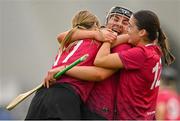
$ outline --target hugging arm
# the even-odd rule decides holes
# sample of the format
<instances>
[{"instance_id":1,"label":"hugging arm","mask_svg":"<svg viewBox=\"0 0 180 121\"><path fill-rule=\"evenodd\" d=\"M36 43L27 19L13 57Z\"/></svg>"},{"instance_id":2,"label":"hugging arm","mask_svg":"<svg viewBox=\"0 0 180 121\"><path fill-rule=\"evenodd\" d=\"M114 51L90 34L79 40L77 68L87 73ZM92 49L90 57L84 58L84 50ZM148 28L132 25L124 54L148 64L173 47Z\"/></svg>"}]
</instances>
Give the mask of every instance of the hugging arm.
<instances>
[{"instance_id":1,"label":"hugging arm","mask_svg":"<svg viewBox=\"0 0 180 121\"><path fill-rule=\"evenodd\" d=\"M72 33L71 42L72 42L76 40L85 39L90 38L91 39L95 39L95 36L98 36L95 34L98 34L97 31L93 30L92 31L90 30L84 30L76 29L78 30L74 31L73 35ZM58 42L61 43L61 42L65 37L67 35L69 31L65 31L67 32L60 33L57 37Z\"/></svg>"},{"instance_id":2,"label":"hugging arm","mask_svg":"<svg viewBox=\"0 0 180 121\"><path fill-rule=\"evenodd\" d=\"M119 57L118 53L110 53L110 49L111 45L109 42L104 42L98 52L95 59L94 64L95 65L100 67L109 68L113 69L124 68L124 66L120 58Z\"/></svg>"},{"instance_id":3,"label":"hugging arm","mask_svg":"<svg viewBox=\"0 0 180 121\"><path fill-rule=\"evenodd\" d=\"M74 31L74 35L73 33L70 41L72 42L76 40L87 39L92 39L103 42L111 42L112 44L111 48L117 46L119 44L128 43L129 35L127 34L125 34L117 36L114 34L113 33L110 29L103 29L99 31L95 30L88 30L76 29L78 30ZM67 32L60 33L57 37L58 42L61 43L61 42L65 37L68 33L70 31L65 31Z\"/></svg>"},{"instance_id":4,"label":"hugging arm","mask_svg":"<svg viewBox=\"0 0 180 121\"><path fill-rule=\"evenodd\" d=\"M79 79L83 81L102 81L110 76L118 70L111 69L107 69L94 66L76 66L72 68L65 73L66 75ZM65 66L62 66L49 70L45 78L44 79L44 86L48 88L50 88L48 87L56 82L56 79L54 79L54 75L65 68Z\"/></svg>"},{"instance_id":5,"label":"hugging arm","mask_svg":"<svg viewBox=\"0 0 180 121\"><path fill-rule=\"evenodd\" d=\"M112 75L112 74L116 72L116 70L112 69L107 69L94 66L77 66L75 67L74 67L70 70L66 72L66 74L72 77L77 78L82 80L91 81L101 81Z\"/></svg>"},{"instance_id":6,"label":"hugging arm","mask_svg":"<svg viewBox=\"0 0 180 121\"><path fill-rule=\"evenodd\" d=\"M88 30L76 29L73 34L72 33L71 39L70 41L72 42L76 40L87 39L92 39L103 42L104 41L112 41L116 39L118 37L115 35L110 31L106 31L102 32L104 31L92 30ZM69 31L65 31L67 32L60 33L57 37L58 42L61 43L61 42L65 37Z\"/></svg>"},{"instance_id":7,"label":"hugging arm","mask_svg":"<svg viewBox=\"0 0 180 121\"><path fill-rule=\"evenodd\" d=\"M120 44L127 43L128 43L129 37L129 35L127 34L123 34L118 36L117 37L116 41L113 42L111 46L111 48L112 48Z\"/></svg>"}]
</instances>

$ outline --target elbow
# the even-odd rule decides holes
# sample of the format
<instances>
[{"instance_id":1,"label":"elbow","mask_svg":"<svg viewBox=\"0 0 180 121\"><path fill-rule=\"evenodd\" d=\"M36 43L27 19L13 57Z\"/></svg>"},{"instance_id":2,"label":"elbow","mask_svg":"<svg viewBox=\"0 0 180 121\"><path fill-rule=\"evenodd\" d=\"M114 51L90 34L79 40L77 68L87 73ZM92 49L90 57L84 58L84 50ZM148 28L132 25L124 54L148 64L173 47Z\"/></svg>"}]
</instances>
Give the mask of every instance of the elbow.
<instances>
[{"instance_id":1,"label":"elbow","mask_svg":"<svg viewBox=\"0 0 180 121\"><path fill-rule=\"evenodd\" d=\"M58 42L61 43L61 41L62 41L64 37L63 34L60 33L57 37Z\"/></svg>"},{"instance_id":2,"label":"elbow","mask_svg":"<svg viewBox=\"0 0 180 121\"><path fill-rule=\"evenodd\" d=\"M58 42L61 43L61 40L59 34L57 37Z\"/></svg>"},{"instance_id":3,"label":"elbow","mask_svg":"<svg viewBox=\"0 0 180 121\"><path fill-rule=\"evenodd\" d=\"M101 62L100 59L96 59L98 58L95 59L93 64L96 66L101 66Z\"/></svg>"},{"instance_id":4,"label":"elbow","mask_svg":"<svg viewBox=\"0 0 180 121\"><path fill-rule=\"evenodd\" d=\"M96 82L101 81L102 81L106 79L106 78L102 73L101 75L100 73L96 75L96 77L95 81L98 81Z\"/></svg>"},{"instance_id":5,"label":"elbow","mask_svg":"<svg viewBox=\"0 0 180 121\"><path fill-rule=\"evenodd\" d=\"M95 78L96 81L101 81L105 80L108 76L107 74L102 72L98 72L97 74L96 72L96 78L95 76L96 80Z\"/></svg>"}]
</instances>

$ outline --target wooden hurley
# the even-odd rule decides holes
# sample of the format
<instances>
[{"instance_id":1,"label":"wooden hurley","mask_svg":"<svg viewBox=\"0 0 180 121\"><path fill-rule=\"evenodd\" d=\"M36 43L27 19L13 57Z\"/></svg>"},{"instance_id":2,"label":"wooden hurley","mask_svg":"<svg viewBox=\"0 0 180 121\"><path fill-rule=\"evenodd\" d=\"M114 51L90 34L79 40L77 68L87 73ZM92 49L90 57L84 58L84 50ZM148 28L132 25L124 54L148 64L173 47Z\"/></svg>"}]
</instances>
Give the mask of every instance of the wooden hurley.
<instances>
[{"instance_id":1,"label":"wooden hurley","mask_svg":"<svg viewBox=\"0 0 180 121\"><path fill-rule=\"evenodd\" d=\"M20 103L28 97L39 89L43 86L43 83L41 83L41 84L29 91L25 93L19 94L16 98L12 100L6 108L8 110L12 110L14 108ZM88 54L85 54L85 55L78 59L74 62L61 71L54 75L55 80L56 79L60 77L62 75L67 71L71 69L71 68L75 66L81 62L83 62L88 56Z\"/></svg>"}]
</instances>

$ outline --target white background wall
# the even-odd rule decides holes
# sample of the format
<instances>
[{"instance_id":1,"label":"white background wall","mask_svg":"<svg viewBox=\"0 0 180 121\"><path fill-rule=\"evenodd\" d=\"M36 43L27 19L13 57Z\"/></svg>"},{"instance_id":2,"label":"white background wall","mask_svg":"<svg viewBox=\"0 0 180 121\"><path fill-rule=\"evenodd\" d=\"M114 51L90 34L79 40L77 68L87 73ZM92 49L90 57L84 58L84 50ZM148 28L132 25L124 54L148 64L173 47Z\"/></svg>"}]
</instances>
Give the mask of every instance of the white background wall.
<instances>
[{"instance_id":1,"label":"white background wall","mask_svg":"<svg viewBox=\"0 0 180 121\"><path fill-rule=\"evenodd\" d=\"M180 26L180 13L179 15L180 7L180 0L0 0L0 82L0 106L2 107L6 105L13 98L18 94L27 91L31 89L40 83L47 71L51 67L58 48L58 44L56 38L57 34L64 31L68 30L71 26L71 19L78 10L87 9L97 15L100 19L103 24L105 16L108 11L111 7L116 5L120 6L124 6L134 11L142 9L149 9L155 12L159 17L161 21L162 27L167 34L169 38L172 49L177 57L177 61L174 65L178 70L180 65L178 65L180 57L179 55L180 47L180 32L179 34ZM15 119L24 119L29 105L30 98L18 106L11 112L15 115Z\"/></svg>"}]
</instances>

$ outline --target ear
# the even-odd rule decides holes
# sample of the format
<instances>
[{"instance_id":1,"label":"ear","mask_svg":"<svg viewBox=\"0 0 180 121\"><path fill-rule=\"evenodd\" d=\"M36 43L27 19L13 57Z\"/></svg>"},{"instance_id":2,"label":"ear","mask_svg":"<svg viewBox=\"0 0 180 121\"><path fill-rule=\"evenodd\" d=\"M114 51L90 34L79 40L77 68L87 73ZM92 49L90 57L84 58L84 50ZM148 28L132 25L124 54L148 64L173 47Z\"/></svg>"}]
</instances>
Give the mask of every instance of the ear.
<instances>
[{"instance_id":1,"label":"ear","mask_svg":"<svg viewBox=\"0 0 180 121\"><path fill-rule=\"evenodd\" d=\"M143 29L139 31L139 36L140 36L142 37L147 36L147 31L144 29Z\"/></svg>"}]
</instances>

